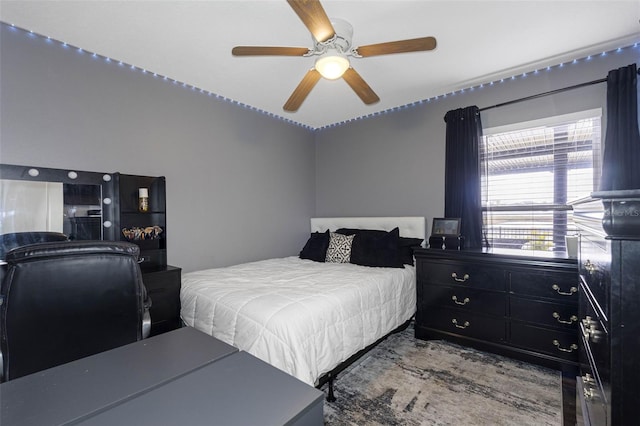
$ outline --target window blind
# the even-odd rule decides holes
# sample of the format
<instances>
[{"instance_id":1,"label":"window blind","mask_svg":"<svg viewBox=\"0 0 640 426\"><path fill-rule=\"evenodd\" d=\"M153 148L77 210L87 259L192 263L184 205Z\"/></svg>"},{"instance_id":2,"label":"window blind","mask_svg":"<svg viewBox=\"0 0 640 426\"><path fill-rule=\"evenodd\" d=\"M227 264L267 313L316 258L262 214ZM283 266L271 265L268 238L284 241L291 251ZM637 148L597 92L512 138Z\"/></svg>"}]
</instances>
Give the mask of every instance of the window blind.
<instances>
[{"instance_id":1,"label":"window blind","mask_svg":"<svg viewBox=\"0 0 640 426\"><path fill-rule=\"evenodd\" d=\"M538 251L565 251L565 236L575 234L570 201L585 197L595 190L600 177L600 152L601 128L599 112L590 111L592 116L553 117L546 120L549 124L543 124L506 131L485 130L481 152L483 213L483 228L485 243L493 247Z\"/></svg>"}]
</instances>

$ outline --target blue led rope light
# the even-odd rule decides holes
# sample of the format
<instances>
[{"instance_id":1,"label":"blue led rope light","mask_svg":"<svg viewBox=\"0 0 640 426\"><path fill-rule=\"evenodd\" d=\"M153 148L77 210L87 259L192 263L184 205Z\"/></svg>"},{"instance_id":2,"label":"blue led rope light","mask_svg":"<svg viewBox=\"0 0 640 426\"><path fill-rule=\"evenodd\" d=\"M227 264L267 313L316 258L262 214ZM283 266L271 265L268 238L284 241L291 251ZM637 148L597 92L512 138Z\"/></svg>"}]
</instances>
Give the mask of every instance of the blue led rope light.
<instances>
[{"instance_id":1,"label":"blue led rope light","mask_svg":"<svg viewBox=\"0 0 640 426\"><path fill-rule=\"evenodd\" d=\"M171 78L130 64L88 51L31 31L0 21L3 26L8 26L11 30L23 32L33 38L38 37L49 43L56 43L64 48L76 49L79 54L89 54L92 58L101 59L108 63L114 63L120 66L128 66L131 70L141 72L177 85L179 84L184 87L235 105L309 130L314 131L341 126L349 123L403 110L425 104L469 91L503 83L507 80L523 79L532 74L538 74L541 70L536 70L493 81L439 95L383 110L316 128L298 122L293 120L223 96ZM556 68L563 68L567 63L572 65L592 60L594 56L606 56L610 53L619 53L625 50L638 48L639 43L637 42L632 45L605 51L597 55L591 55L552 66L548 66L543 69L548 72Z\"/></svg>"}]
</instances>

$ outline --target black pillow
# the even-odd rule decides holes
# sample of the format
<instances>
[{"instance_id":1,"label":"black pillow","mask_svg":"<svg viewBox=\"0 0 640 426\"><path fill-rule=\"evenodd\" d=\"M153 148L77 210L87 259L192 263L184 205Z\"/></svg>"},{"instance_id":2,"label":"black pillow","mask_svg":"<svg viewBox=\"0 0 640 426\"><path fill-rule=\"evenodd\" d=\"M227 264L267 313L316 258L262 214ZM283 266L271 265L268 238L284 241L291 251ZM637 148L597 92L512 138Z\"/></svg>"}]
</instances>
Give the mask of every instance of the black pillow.
<instances>
[{"instance_id":1,"label":"black pillow","mask_svg":"<svg viewBox=\"0 0 640 426\"><path fill-rule=\"evenodd\" d=\"M413 252L413 248L421 245L424 240L419 238L399 237L399 246L400 254L403 264L414 265Z\"/></svg>"},{"instance_id":2,"label":"black pillow","mask_svg":"<svg viewBox=\"0 0 640 426\"><path fill-rule=\"evenodd\" d=\"M391 231L351 229L347 228L341 228L335 232L347 235L355 235L352 246L351 255L351 263L365 266L402 268L403 266L399 248L399 229L395 228Z\"/></svg>"},{"instance_id":3,"label":"black pillow","mask_svg":"<svg viewBox=\"0 0 640 426\"><path fill-rule=\"evenodd\" d=\"M326 254L330 239L330 232L328 229L326 232L322 233L317 232L311 233L309 238L299 255L300 259L307 259L319 262L325 262Z\"/></svg>"},{"instance_id":4,"label":"black pillow","mask_svg":"<svg viewBox=\"0 0 640 426\"><path fill-rule=\"evenodd\" d=\"M403 264L414 265L413 255L413 251L412 247L420 246L424 240L419 238L399 237L398 242L398 249L400 253L400 258ZM372 236L376 236L380 237L386 235L388 231L380 230L359 229L349 228L340 228L335 232L347 235L360 234L366 234ZM357 244L354 238L354 244Z\"/></svg>"}]
</instances>

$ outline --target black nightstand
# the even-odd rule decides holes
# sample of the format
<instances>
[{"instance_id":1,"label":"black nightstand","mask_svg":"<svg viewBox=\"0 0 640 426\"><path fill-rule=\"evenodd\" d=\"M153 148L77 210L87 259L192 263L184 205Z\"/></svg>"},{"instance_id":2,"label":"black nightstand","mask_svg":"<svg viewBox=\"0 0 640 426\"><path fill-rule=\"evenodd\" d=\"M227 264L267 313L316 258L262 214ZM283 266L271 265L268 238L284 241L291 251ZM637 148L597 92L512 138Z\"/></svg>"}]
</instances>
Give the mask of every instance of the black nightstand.
<instances>
[{"instance_id":1,"label":"black nightstand","mask_svg":"<svg viewBox=\"0 0 640 426\"><path fill-rule=\"evenodd\" d=\"M151 329L151 336L167 332L181 327L180 308L181 268L170 266L164 268L151 270L142 270L143 274L143 281L152 302L150 312L152 324Z\"/></svg>"}]
</instances>

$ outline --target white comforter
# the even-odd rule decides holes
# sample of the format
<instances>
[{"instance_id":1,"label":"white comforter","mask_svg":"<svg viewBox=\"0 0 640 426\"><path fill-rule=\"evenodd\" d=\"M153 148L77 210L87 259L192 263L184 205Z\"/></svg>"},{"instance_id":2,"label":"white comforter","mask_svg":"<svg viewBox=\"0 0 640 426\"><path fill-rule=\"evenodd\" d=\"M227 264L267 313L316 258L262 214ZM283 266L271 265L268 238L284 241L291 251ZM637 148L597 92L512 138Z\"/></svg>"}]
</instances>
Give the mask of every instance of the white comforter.
<instances>
[{"instance_id":1,"label":"white comforter","mask_svg":"<svg viewBox=\"0 0 640 426\"><path fill-rule=\"evenodd\" d=\"M311 385L316 385L319 377L412 317L416 308L415 267L405 265L405 269L368 267L351 264L320 263L293 257L287 257L188 273L182 276L181 303L181 315L185 323L255 356Z\"/></svg>"}]
</instances>

